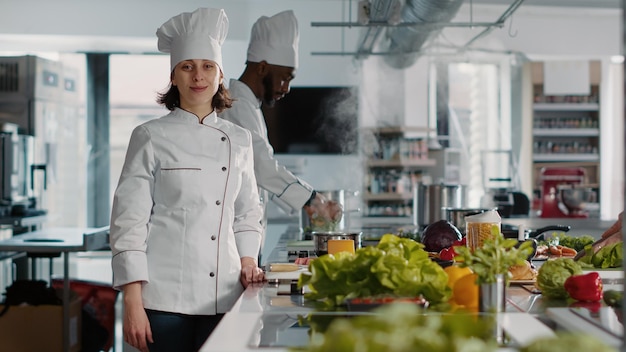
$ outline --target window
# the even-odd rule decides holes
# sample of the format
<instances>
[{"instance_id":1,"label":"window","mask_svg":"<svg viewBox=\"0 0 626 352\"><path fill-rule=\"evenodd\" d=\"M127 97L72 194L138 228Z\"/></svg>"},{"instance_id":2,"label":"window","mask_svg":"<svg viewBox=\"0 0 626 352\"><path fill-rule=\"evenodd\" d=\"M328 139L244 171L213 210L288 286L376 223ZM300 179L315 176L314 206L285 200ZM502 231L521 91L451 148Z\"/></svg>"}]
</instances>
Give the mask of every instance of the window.
<instances>
[{"instance_id":1,"label":"window","mask_svg":"<svg viewBox=\"0 0 626 352\"><path fill-rule=\"evenodd\" d=\"M468 185L467 205L474 207L484 206L482 198L491 188L510 187L515 181L515 172L510 168L514 165L511 149L511 124L510 111L503 102L510 90L510 84L506 76L508 61L503 59L504 64L489 62L445 62L434 65L437 74L431 75L431 93L436 95L437 104L430 118L432 126L436 126L438 143L444 148L458 148L464 155L460 159L461 183ZM507 179L511 179L506 185L502 182L492 183L494 179ZM503 164L504 159L508 160Z\"/></svg>"},{"instance_id":2,"label":"window","mask_svg":"<svg viewBox=\"0 0 626 352\"><path fill-rule=\"evenodd\" d=\"M110 62L110 162L111 200L117 186L131 133L135 127L149 120L165 115L168 111L156 102L157 93L164 91L168 87L170 63L169 56L165 55L110 55Z\"/></svg>"}]
</instances>

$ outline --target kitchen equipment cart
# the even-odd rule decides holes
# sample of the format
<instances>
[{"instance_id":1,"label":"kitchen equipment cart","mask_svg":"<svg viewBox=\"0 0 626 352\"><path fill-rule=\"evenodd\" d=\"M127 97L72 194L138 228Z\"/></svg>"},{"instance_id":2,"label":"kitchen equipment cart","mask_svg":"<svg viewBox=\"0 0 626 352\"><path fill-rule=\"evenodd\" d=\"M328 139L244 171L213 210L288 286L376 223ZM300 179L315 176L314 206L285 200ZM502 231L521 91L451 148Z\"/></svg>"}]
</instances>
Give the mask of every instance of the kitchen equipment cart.
<instances>
[{"instance_id":1,"label":"kitchen equipment cart","mask_svg":"<svg viewBox=\"0 0 626 352\"><path fill-rule=\"evenodd\" d=\"M62 296L63 306L63 352L69 351L70 345L69 336L70 332L69 311L70 294L69 271L69 252L80 252L97 250L108 248L108 244L109 226L97 228L56 228L44 229L14 236L6 240L0 241L0 252L20 252L42 254L63 254L63 292Z\"/></svg>"}]
</instances>

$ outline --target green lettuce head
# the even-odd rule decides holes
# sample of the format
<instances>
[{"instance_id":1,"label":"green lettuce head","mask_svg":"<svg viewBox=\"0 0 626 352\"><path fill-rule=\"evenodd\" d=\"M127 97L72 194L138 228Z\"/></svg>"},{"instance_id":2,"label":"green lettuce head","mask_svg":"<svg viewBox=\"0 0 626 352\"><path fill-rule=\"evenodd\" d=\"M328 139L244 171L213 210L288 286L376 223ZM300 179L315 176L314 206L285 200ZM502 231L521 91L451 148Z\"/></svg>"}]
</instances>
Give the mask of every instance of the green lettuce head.
<instances>
[{"instance_id":1,"label":"green lettuce head","mask_svg":"<svg viewBox=\"0 0 626 352\"><path fill-rule=\"evenodd\" d=\"M578 275L582 274L582 269L580 265L571 258L558 258L556 259L546 261L539 269L537 279L537 285L542 292L544 297L558 299L566 299L568 294L564 287L564 283L567 278L573 275Z\"/></svg>"}]
</instances>

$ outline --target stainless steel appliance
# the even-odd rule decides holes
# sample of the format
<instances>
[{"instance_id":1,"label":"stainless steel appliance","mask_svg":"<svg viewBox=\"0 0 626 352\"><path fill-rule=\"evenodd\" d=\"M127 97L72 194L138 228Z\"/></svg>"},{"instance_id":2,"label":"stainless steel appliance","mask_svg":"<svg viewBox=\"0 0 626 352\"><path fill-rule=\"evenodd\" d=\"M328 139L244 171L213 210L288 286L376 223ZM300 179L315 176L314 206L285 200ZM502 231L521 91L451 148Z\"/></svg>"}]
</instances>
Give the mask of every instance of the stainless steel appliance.
<instances>
[{"instance_id":1,"label":"stainless steel appliance","mask_svg":"<svg viewBox=\"0 0 626 352\"><path fill-rule=\"evenodd\" d=\"M2 203L9 203L19 214L24 208L32 209L32 203L25 207L26 199L36 202L36 207L47 211L46 223L50 226L63 227L81 227L86 225L87 176L88 150L86 139L86 117L81 113L79 91L79 71L62 61L56 61L30 55L0 58L0 125L12 124L17 126L17 141L13 142L15 136L4 136L3 143L6 150L20 151L20 156L2 162L7 165L13 163L14 171L9 173L10 166L4 167L2 175L5 186L2 195ZM3 154L7 159L12 154L7 152ZM29 211L22 215L32 215Z\"/></svg>"},{"instance_id":2,"label":"stainless steel appliance","mask_svg":"<svg viewBox=\"0 0 626 352\"><path fill-rule=\"evenodd\" d=\"M13 124L3 124L0 133L0 216L17 216L15 217L42 215L46 212L38 207L39 189L46 189L46 165L34 163L34 137L29 135L22 135L17 133L17 126ZM39 186L35 183L36 176L39 172L43 173L43 184Z\"/></svg>"},{"instance_id":3,"label":"stainless steel appliance","mask_svg":"<svg viewBox=\"0 0 626 352\"><path fill-rule=\"evenodd\" d=\"M455 184L429 184L419 183L414 187L413 198L413 223L419 228L423 228L432 223L446 218L446 214L444 214L442 208L448 207L453 208L461 208L465 206L466 198L466 186Z\"/></svg>"}]
</instances>

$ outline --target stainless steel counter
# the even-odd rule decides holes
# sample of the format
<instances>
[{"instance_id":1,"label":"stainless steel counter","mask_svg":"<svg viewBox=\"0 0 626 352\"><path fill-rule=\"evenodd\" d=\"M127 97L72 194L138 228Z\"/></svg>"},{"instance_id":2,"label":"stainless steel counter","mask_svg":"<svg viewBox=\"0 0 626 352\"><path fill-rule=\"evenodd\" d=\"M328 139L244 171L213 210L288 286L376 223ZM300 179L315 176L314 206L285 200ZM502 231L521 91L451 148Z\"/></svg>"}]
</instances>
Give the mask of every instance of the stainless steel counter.
<instances>
[{"instance_id":1,"label":"stainless steel counter","mask_svg":"<svg viewBox=\"0 0 626 352\"><path fill-rule=\"evenodd\" d=\"M200 351L205 352L249 351L284 352L290 347L303 346L309 342L309 326L300 323L309 315L316 314L348 316L360 313L351 313L341 309L336 312L319 312L315 307L315 302L307 301L302 295L290 294L289 283L282 282L277 285L268 283L250 285L234 306L225 316ZM550 336L562 326L568 330L589 333L590 325L570 315L566 316L569 302L564 300L554 301L545 300L540 294L533 294L520 286L511 286L507 290L506 312L498 314L498 322L509 338L509 342L498 351L514 351L540 337ZM620 343L620 339L613 338L609 343L614 346ZM623 288L619 285L606 285L610 288Z\"/></svg>"}]
</instances>

